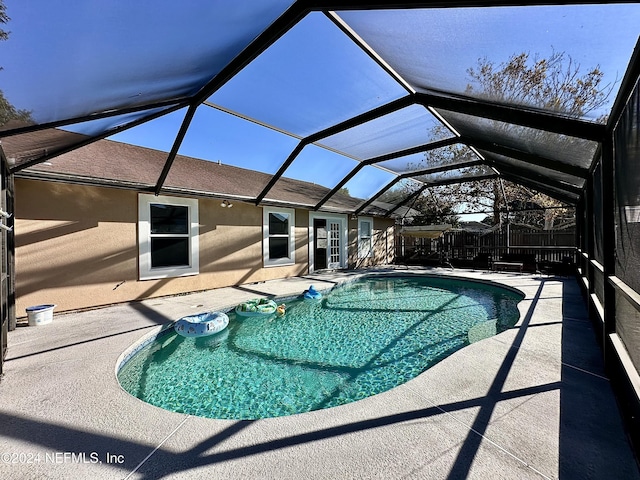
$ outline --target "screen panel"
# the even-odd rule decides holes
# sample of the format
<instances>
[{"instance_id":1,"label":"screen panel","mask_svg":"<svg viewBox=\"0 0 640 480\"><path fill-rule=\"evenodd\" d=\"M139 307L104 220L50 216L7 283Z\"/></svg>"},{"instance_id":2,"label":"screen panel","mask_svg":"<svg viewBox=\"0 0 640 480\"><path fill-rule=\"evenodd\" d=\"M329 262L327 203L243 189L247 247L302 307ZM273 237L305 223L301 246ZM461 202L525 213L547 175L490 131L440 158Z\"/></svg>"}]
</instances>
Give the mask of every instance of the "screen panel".
<instances>
[{"instance_id":1,"label":"screen panel","mask_svg":"<svg viewBox=\"0 0 640 480\"><path fill-rule=\"evenodd\" d=\"M419 91L439 91L537 108L557 112L558 106L543 96L533 94L524 95L515 88L508 95L509 86L506 82L499 88L494 88L475 81L469 69L481 70L480 62L485 61L492 66L490 74L499 71L515 56L528 55L523 65L528 68L515 73L512 78L526 77L528 72L549 75L553 67L551 60L554 55L565 55L560 60L560 72L579 66L579 77L596 68L602 75L600 87L606 94L607 86L617 83L629 62L638 37L637 20L640 16L640 4L626 5L568 5L459 8L450 8L341 11L338 15L400 75ZM583 108L579 117L587 120L604 121L603 115L608 114L615 98L614 93L605 98L601 106L587 111ZM535 67L535 59L546 59L548 63ZM610 45L617 45L614 53Z\"/></svg>"},{"instance_id":2,"label":"screen panel","mask_svg":"<svg viewBox=\"0 0 640 480\"><path fill-rule=\"evenodd\" d=\"M364 160L404 150L410 148L453 137L452 133L448 130L426 109L420 105L412 105L405 108L378 118L321 140L318 143L360 159Z\"/></svg>"},{"instance_id":3,"label":"screen panel","mask_svg":"<svg viewBox=\"0 0 640 480\"><path fill-rule=\"evenodd\" d=\"M305 137L355 116L402 97L408 92L356 45L321 12L312 12L244 69L209 99L213 103L259 121L299 136Z\"/></svg>"},{"instance_id":4,"label":"screen panel","mask_svg":"<svg viewBox=\"0 0 640 480\"><path fill-rule=\"evenodd\" d=\"M521 170L522 175L530 175L536 177L541 177L548 178L555 183L563 183L570 187L579 188L583 188L587 180L583 178L561 172L549 168L543 167L532 162L528 162L497 154L478 149L478 152L487 159L494 161L499 171L501 165Z\"/></svg>"},{"instance_id":5,"label":"screen panel","mask_svg":"<svg viewBox=\"0 0 640 480\"><path fill-rule=\"evenodd\" d=\"M431 169L437 169L447 167L451 169L455 169L457 165L472 162L480 161L480 158L470 149L464 145L460 144L456 144L451 146L430 150L425 152L402 157L377 163L381 167L385 168L400 174L406 174Z\"/></svg>"},{"instance_id":6,"label":"screen panel","mask_svg":"<svg viewBox=\"0 0 640 480\"><path fill-rule=\"evenodd\" d=\"M214 162L271 174L277 172L280 167L299 142L296 138L210 107L206 105L201 105L196 112L179 150L181 155L208 160Z\"/></svg>"},{"instance_id":7,"label":"screen panel","mask_svg":"<svg viewBox=\"0 0 640 480\"><path fill-rule=\"evenodd\" d=\"M616 257L615 274L634 290L640 293L640 236L640 86L637 85L616 128L614 136L615 168L615 207L616 229ZM612 193L602 191L603 195ZM612 212L603 212L604 216Z\"/></svg>"},{"instance_id":8,"label":"screen panel","mask_svg":"<svg viewBox=\"0 0 640 480\"><path fill-rule=\"evenodd\" d=\"M286 171L284 175L291 178L321 185L330 189L336 185L357 165L357 161L336 153L314 145L307 145L300 153Z\"/></svg>"},{"instance_id":9,"label":"screen panel","mask_svg":"<svg viewBox=\"0 0 640 480\"><path fill-rule=\"evenodd\" d=\"M554 160L570 165L586 168L590 166L598 146L597 142L590 141L536 129L449 111L442 109L438 109L444 118L451 123L454 127L463 137L467 135L473 138L482 138L489 139L494 143L527 153Z\"/></svg>"},{"instance_id":10,"label":"screen panel","mask_svg":"<svg viewBox=\"0 0 640 480\"><path fill-rule=\"evenodd\" d=\"M92 141L92 137L105 137L112 131L129 127L150 118L154 118L165 111L170 112L174 107L164 108L109 117L80 123L61 128L52 128L10 136L2 138L2 144L10 164L16 167L21 167L28 163L36 162L40 159L53 157L63 152L77 147ZM174 112L164 116L181 116L180 112ZM176 134L172 131L171 136ZM135 125L131 129L136 129Z\"/></svg>"},{"instance_id":11,"label":"screen panel","mask_svg":"<svg viewBox=\"0 0 640 480\"><path fill-rule=\"evenodd\" d=\"M173 2L154 3L152 9L147 3L115 0L106 3L95 0L84 2L82 8L72 2L53 3L45 0L33 0L28 2L12 2L10 7L9 38L0 43L3 71L0 87L8 103L18 111L28 112L30 123L39 124L92 115L99 112L150 104L159 101L183 99L196 93L219 72L292 4L292 0L249 0L242 2L215 2L195 0L186 8L176 8Z\"/></svg>"},{"instance_id":12,"label":"screen panel","mask_svg":"<svg viewBox=\"0 0 640 480\"><path fill-rule=\"evenodd\" d=\"M490 167L485 165L475 165L477 166L448 170L446 171L416 176L415 178L420 181L428 184L432 184L446 182L471 180L475 177L479 177L491 175L497 175L495 171Z\"/></svg>"}]
</instances>

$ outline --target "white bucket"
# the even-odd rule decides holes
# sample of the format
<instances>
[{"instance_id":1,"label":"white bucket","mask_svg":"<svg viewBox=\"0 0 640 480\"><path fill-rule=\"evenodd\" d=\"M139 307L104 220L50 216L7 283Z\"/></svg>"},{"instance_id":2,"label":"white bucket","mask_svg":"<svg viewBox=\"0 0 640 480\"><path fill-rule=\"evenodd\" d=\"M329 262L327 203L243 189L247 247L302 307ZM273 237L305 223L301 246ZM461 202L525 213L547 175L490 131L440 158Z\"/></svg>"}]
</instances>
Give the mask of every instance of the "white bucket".
<instances>
[{"instance_id":1,"label":"white bucket","mask_svg":"<svg viewBox=\"0 0 640 480\"><path fill-rule=\"evenodd\" d=\"M38 326L48 324L52 322L53 318L53 310L56 305L46 304L48 305L41 305L25 308L28 316L28 322L29 326Z\"/></svg>"}]
</instances>

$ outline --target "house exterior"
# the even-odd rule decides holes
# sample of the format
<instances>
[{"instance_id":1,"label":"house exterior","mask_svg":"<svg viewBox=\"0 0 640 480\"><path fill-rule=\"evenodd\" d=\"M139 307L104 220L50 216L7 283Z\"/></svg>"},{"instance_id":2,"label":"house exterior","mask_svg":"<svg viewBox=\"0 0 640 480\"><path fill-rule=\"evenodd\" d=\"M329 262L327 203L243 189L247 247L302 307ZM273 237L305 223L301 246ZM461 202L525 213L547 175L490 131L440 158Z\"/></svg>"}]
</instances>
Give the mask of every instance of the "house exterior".
<instances>
[{"instance_id":1,"label":"house exterior","mask_svg":"<svg viewBox=\"0 0 640 480\"><path fill-rule=\"evenodd\" d=\"M258 172L182 156L176 158L161 194L157 196L150 192L166 159L166 153L106 140L102 140L23 171L15 178L16 308L18 317L24 316L26 307L45 303L57 305L57 311L89 308L109 304L302 275L324 269L357 268L392 262L394 253L394 220L369 213L357 217L347 213L359 200L339 194L326 204L327 211L316 211L311 207L329 191L318 185L284 178L275 185L260 206L251 201L272 176Z\"/></svg>"}]
</instances>

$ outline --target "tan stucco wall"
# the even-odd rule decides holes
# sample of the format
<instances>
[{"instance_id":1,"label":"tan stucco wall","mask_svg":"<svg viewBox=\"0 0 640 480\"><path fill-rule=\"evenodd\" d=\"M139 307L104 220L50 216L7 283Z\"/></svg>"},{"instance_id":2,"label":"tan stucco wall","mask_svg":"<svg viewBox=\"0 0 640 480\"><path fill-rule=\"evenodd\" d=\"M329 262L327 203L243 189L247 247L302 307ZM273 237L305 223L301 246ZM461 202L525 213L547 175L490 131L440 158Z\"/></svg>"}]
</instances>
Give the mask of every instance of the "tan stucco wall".
<instances>
[{"instance_id":1,"label":"tan stucco wall","mask_svg":"<svg viewBox=\"0 0 640 480\"><path fill-rule=\"evenodd\" d=\"M373 218L373 256L368 258L358 258L358 219L349 218L349 244L348 248L349 258L349 268L364 268L372 266L393 263L395 254L394 239L395 223L393 219L381 218Z\"/></svg>"},{"instance_id":2,"label":"tan stucco wall","mask_svg":"<svg viewBox=\"0 0 640 480\"><path fill-rule=\"evenodd\" d=\"M373 264L376 265L393 263L395 259L395 220L383 218L374 218L374 251Z\"/></svg>"},{"instance_id":3,"label":"tan stucco wall","mask_svg":"<svg viewBox=\"0 0 640 480\"><path fill-rule=\"evenodd\" d=\"M134 191L20 179L16 179L16 287L18 316L25 316L25 307L46 303L56 304L58 312L132 300L300 275L308 272L308 211L296 209L296 265L262 268L262 208L238 202L230 209L220 207L220 200L199 199L200 245L200 275L187 277L138 281L137 212L139 195Z\"/></svg>"}]
</instances>

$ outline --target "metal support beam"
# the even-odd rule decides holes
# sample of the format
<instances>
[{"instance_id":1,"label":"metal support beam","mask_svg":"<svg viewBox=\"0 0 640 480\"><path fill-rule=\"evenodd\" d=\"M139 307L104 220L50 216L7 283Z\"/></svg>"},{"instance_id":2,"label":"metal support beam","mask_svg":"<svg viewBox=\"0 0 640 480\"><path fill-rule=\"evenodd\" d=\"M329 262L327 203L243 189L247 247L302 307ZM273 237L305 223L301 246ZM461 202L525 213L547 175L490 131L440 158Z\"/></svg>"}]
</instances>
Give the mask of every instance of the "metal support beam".
<instances>
[{"instance_id":1,"label":"metal support beam","mask_svg":"<svg viewBox=\"0 0 640 480\"><path fill-rule=\"evenodd\" d=\"M543 185L546 185L554 189L560 190L578 196L582 195L582 188L577 186L572 185L554 180L542 175L531 172L525 172L518 168L500 161L494 158L489 158L488 162L502 173L509 173L511 176L525 180L535 181Z\"/></svg>"},{"instance_id":2,"label":"metal support beam","mask_svg":"<svg viewBox=\"0 0 640 480\"><path fill-rule=\"evenodd\" d=\"M296 146L285 161L280 167L278 171L273 175L267 184L256 198L255 203L258 206L264 198L275 184L282 176L295 159L306 146L308 143L305 139Z\"/></svg>"},{"instance_id":3,"label":"metal support beam","mask_svg":"<svg viewBox=\"0 0 640 480\"><path fill-rule=\"evenodd\" d=\"M452 145L459 142L457 137L453 137L447 139L438 141L383 155L362 161L351 170L341 181L317 203L313 210L317 210L323 205L363 168L367 166L401 157L424 152ZM423 172L426 173L435 173L435 171L444 171L442 170L435 170L432 172Z\"/></svg>"},{"instance_id":4,"label":"metal support beam","mask_svg":"<svg viewBox=\"0 0 640 480\"><path fill-rule=\"evenodd\" d=\"M161 108L175 106L170 111L183 107L189 104L188 99L171 99L128 107L118 108L96 113L50 122L43 123L0 131L0 137L8 137L33 132L77 124L105 118L157 109Z\"/></svg>"},{"instance_id":5,"label":"metal support beam","mask_svg":"<svg viewBox=\"0 0 640 480\"><path fill-rule=\"evenodd\" d=\"M314 209L316 212L320 208L332 197L341 189L358 173L366 166L372 164L367 161L364 161L359 163L335 186L315 205Z\"/></svg>"},{"instance_id":6,"label":"metal support beam","mask_svg":"<svg viewBox=\"0 0 640 480\"><path fill-rule=\"evenodd\" d=\"M595 240L594 235L598 234L595 229L595 211L594 198L595 200L594 189L596 188L600 189L602 185L595 185L594 176L590 175L587 181L585 194L582 196L584 207L586 210L586 238L584 239L588 260L586 263L586 269L583 273L587 278L589 283L588 292L589 296L595 292L595 283L594 279L595 273L595 268L591 261L595 258ZM592 302L588 300L588 305L591 306ZM598 335L599 340L602 341L601 335Z\"/></svg>"},{"instance_id":7,"label":"metal support beam","mask_svg":"<svg viewBox=\"0 0 640 480\"><path fill-rule=\"evenodd\" d=\"M20 128L0 133L3 137L79 123L92 120L129 113L152 108L160 108L178 103L180 108L189 105L192 110L207 99L261 53L274 43L308 13L311 11L309 2L295 2L286 12L279 17L243 51L238 55L210 81L193 97L167 100L143 105L110 110L76 118L68 119ZM172 149L156 187L156 191L160 190L176 154ZM51 157L73 150L104 137L97 136L84 143L75 144L68 149L62 150ZM177 152L186 132L181 130L174 143L174 148ZM110 130L107 135L112 135L116 131ZM42 158L35 161L37 163L46 160Z\"/></svg>"},{"instance_id":8,"label":"metal support beam","mask_svg":"<svg viewBox=\"0 0 640 480\"><path fill-rule=\"evenodd\" d=\"M403 206L407 204L413 200L418 198L428 187L428 185L424 185L415 192L408 196L401 202L397 204L391 209L385 212L384 216L389 216L397 210Z\"/></svg>"},{"instance_id":9,"label":"metal support beam","mask_svg":"<svg viewBox=\"0 0 640 480\"><path fill-rule=\"evenodd\" d=\"M191 105L188 110L182 123L167 159L155 187L155 196L159 195L168 174L190 125L197 109L197 105Z\"/></svg>"},{"instance_id":10,"label":"metal support beam","mask_svg":"<svg viewBox=\"0 0 640 480\"><path fill-rule=\"evenodd\" d=\"M387 0L370 0L362 1L354 0L345 2L334 0L317 0L309 2L311 8L315 10L346 10L399 9L438 8L492 7L517 6L534 6L538 5L547 6L555 3L547 0L519 1L510 0L502 2L482 0L450 0L428 1L420 0L412 1L404 0L396 2ZM588 0L569 0L561 3L565 5L602 4L602 1ZM625 1L621 3L632 3Z\"/></svg>"},{"instance_id":11,"label":"metal support beam","mask_svg":"<svg viewBox=\"0 0 640 480\"><path fill-rule=\"evenodd\" d=\"M584 255L586 255L585 240L583 234L586 230L585 211L586 207L585 204L586 195L583 193L575 208L576 224L576 228L575 245L577 246L579 253L577 260L583 277L587 277L586 270L586 264ZM588 306L590 306L592 302L587 302Z\"/></svg>"},{"instance_id":12,"label":"metal support beam","mask_svg":"<svg viewBox=\"0 0 640 480\"><path fill-rule=\"evenodd\" d=\"M477 166L481 165L485 165L488 163L486 161L478 159L479 160L471 160L464 162L457 163L444 165L417 170L400 175L401 179L409 178L413 178L419 181L423 181L415 178L419 176L455 170Z\"/></svg>"},{"instance_id":13,"label":"metal support beam","mask_svg":"<svg viewBox=\"0 0 640 480\"><path fill-rule=\"evenodd\" d=\"M457 183L461 183L459 179L453 179L445 181L425 184L412 194L393 208L385 212L384 216L389 216L399 208L405 205L414 198L417 198L422 192L428 188ZM491 179L498 177L495 173L490 175L484 175L475 177L471 177L468 181L479 181Z\"/></svg>"},{"instance_id":14,"label":"metal support beam","mask_svg":"<svg viewBox=\"0 0 640 480\"><path fill-rule=\"evenodd\" d=\"M410 94L416 93L415 92L414 88L403 78L385 61L370 47L351 29L347 23L342 20L334 11L325 11L325 15L347 36L366 54L375 62L389 75Z\"/></svg>"},{"instance_id":15,"label":"metal support beam","mask_svg":"<svg viewBox=\"0 0 640 480\"><path fill-rule=\"evenodd\" d=\"M467 167L475 166L488 163L482 160L471 160L473 161L464 162L442 166L434 167L407 173L400 175L394 179L377 192L358 208L355 213L359 214L363 209L367 207L381 195L383 194L401 180L414 178L418 176L452 170ZM450 179L439 182L428 183L429 187L472 181L482 180L495 177L495 175L487 175L489 176L474 177L470 177L467 179ZM415 180L421 183L425 183L419 180Z\"/></svg>"},{"instance_id":16,"label":"metal support beam","mask_svg":"<svg viewBox=\"0 0 640 480\"><path fill-rule=\"evenodd\" d=\"M358 215L381 195L390 189L397 183L402 179L401 175L392 180L379 190L359 207L355 210L354 215Z\"/></svg>"},{"instance_id":17,"label":"metal support beam","mask_svg":"<svg viewBox=\"0 0 640 480\"><path fill-rule=\"evenodd\" d=\"M419 153L425 153L429 151L461 143L459 137L452 137L425 144L386 154L365 160L371 164L378 163Z\"/></svg>"},{"instance_id":18,"label":"metal support beam","mask_svg":"<svg viewBox=\"0 0 640 480\"><path fill-rule=\"evenodd\" d=\"M500 175L493 173L492 174L488 174L476 176L465 178L458 178L448 179L440 181L428 183L427 186L432 187L444 186L454 184L470 182L480 181L498 178Z\"/></svg>"},{"instance_id":19,"label":"metal support beam","mask_svg":"<svg viewBox=\"0 0 640 480\"><path fill-rule=\"evenodd\" d=\"M25 169L77 149L95 142L152 120L173 112L185 106L181 104L160 112L157 112L149 116L115 128L96 136L88 137L84 140L80 142L31 160L23 162L11 168L12 173L18 172Z\"/></svg>"},{"instance_id":20,"label":"metal support beam","mask_svg":"<svg viewBox=\"0 0 640 480\"><path fill-rule=\"evenodd\" d=\"M602 189L602 243L604 278L604 318L603 345L605 368L610 363L615 362L616 354L611 348L608 339L609 334L615 332L616 328L615 324L616 308L615 301L616 295L614 286L610 283L609 278L615 276L616 229L615 200L614 195L616 190L614 173L615 169L614 142L612 133L602 144L602 165L601 169Z\"/></svg>"},{"instance_id":21,"label":"metal support beam","mask_svg":"<svg viewBox=\"0 0 640 480\"><path fill-rule=\"evenodd\" d=\"M431 93L417 93L416 98L418 103L438 109L443 109L464 114L547 131L598 142L602 141L606 133L606 126L523 107L508 106L470 98ZM446 114L442 116L446 118Z\"/></svg>"},{"instance_id":22,"label":"metal support beam","mask_svg":"<svg viewBox=\"0 0 640 480\"><path fill-rule=\"evenodd\" d=\"M378 118L397 111L412 105L415 103L414 96L408 95L371 110L363 113L352 118L313 134L306 138L307 143L313 143L336 134L358 126Z\"/></svg>"},{"instance_id":23,"label":"metal support beam","mask_svg":"<svg viewBox=\"0 0 640 480\"><path fill-rule=\"evenodd\" d=\"M313 134L303 139L281 166L278 171L272 178L268 184L256 198L256 206L260 203L302 150L306 146L320 140L370 121L377 118L396 111L406 107L413 103L411 96L406 96L357 116Z\"/></svg>"},{"instance_id":24,"label":"metal support beam","mask_svg":"<svg viewBox=\"0 0 640 480\"><path fill-rule=\"evenodd\" d=\"M634 49L629 65L621 83L620 87L607 122L607 131L609 136L612 136L615 128L619 121L640 77L640 36Z\"/></svg>"},{"instance_id":25,"label":"metal support beam","mask_svg":"<svg viewBox=\"0 0 640 480\"><path fill-rule=\"evenodd\" d=\"M281 15L259 35L239 54L235 57L210 81L195 95L192 102L194 105L202 103L225 84L246 66L250 63L286 33L311 11L309 2L295 1L288 10Z\"/></svg>"},{"instance_id":26,"label":"metal support beam","mask_svg":"<svg viewBox=\"0 0 640 480\"><path fill-rule=\"evenodd\" d=\"M560 192L546 187L546 185L530 179L517 176L510 173L501 171L500 176L509 181L534 189L560 201L573 206L577 204L579 197L573 196L566 192Z\"/></svg>"},{"instance_id":27,"label":"metal support beam","mask_svg":"<svg viewBox=\"0 0 640 480\"><path fill-rule=\"evenodd\" d=\"M421 182L425 188L441 186L459 183L478 181L496 178L498 174L492 174L488 175L484 175L471 177L462 179L458 178L450 179L446 179L441 181L428 183ZM370 205L379 197L401 180L409 178L415 174L411 173L412 174L405 174L397 177L391 181L365 202L353 213L358 215L366 208ZM481 161L468 162L476 164L481 163ZM443 167L435 167L439 169Z\"/></svg>"},{"instance_id":28,"label":"metal support beam","mask_svg":"<svg viewBox=\"0 0 640 480\"><path fill-rule=\"evenodd\" d=\"M588 177L589 169L583 167L572 165L553 159L543 157L526 152L501 145L479 138L464 135L459 139L464 143L470 147L474 147L481 150L508 157L562 173L585 179Z\"/></svg>"}]
</instances>

